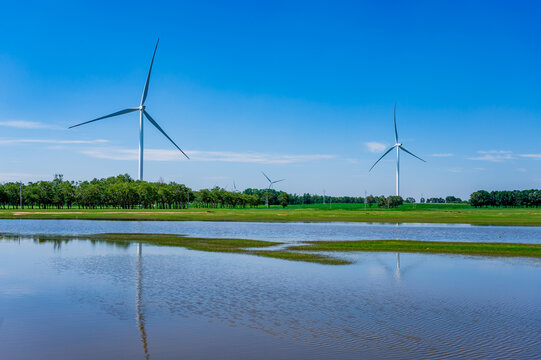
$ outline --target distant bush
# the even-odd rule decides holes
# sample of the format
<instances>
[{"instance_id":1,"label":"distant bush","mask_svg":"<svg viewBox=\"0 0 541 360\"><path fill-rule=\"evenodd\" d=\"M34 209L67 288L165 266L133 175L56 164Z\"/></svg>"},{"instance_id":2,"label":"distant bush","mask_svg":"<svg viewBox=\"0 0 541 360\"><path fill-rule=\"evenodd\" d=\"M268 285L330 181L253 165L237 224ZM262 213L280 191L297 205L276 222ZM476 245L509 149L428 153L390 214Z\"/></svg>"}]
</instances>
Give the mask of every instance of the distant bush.
<instances>
[{"instance_id":1,"label":"distant bush","mask_svg":"<svg viewBox=\"0 0 541 360\"><path fill-rule=\"evenodd\" d=\"M490 192L483 190L477 191L471 194L469 202L473 207L486 207L490 206L495 207L537 207L541 206L541 190L530 189L532 190L494 191Z\"/></svg>"},{"instance_id":2,"label":"distant bush","mask_svg":"<svg viewBox=\"0 0 541 360\"><path fill-rule=\"evenodd\" d=\"M288 206L289 202L289 196L286 192L282 192L278 197L278 201L279 201L281 206L284 208Z\"/></svg>"},{"instance_id":3,"label":"distant bush","mask_svg":"<svg viewBox=\"0 0 541 360\"><path fill-rule=\"evenodd\" d=\"M378 207L385 208L395 208L403 204L403 198L399 196L390 196L386 198L386 197L382 195L380 196L379 196L377 201Z\"/></svg>"},{"instance_id":4,"label":"distant bush","mask_svg":"<svg viewBox=\"0 0 541 360\"><path fill-rule=\"evenodd\" d=\"M462 199L458 198L454 196L447 196L445 199L445 203L461 203L463 202Z\"/></svg>"}]
</instances>

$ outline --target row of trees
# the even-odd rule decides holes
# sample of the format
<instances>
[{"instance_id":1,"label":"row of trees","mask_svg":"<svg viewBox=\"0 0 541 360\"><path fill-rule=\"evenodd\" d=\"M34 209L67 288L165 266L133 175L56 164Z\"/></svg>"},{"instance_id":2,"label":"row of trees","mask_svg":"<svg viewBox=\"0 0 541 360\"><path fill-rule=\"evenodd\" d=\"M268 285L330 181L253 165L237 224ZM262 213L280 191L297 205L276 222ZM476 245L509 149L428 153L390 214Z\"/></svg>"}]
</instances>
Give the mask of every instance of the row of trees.
<instances>
[{"instance_id":1,"label":"row of trees","mask_svg":"<svg viewBox=\"0 0 541 360\"><path fill-rule=\"evenodd\" d=\"M195 207L216 208L242 208L259 206L265 202L265 190L247 191L245 193L231 192L219 187L194 191L182 184L157 182L134 181L129 175L125 174L114 177L77 182L64 180L62 175L56 175L52 181L31 182L27 184L10 182L0 185L0 205L3 209L7 207L18 208L22 203L22 207L45 209L53 208L74 207L89 209L113 207L126 209L139 208L149 208L176 209L185 208L190 204ZM289 193L273 191L270 195L270 203L275 205L279 204L285 207L289 204Z\"/></svg>"},{"instance_id":2,"label":"row of trees","mask_svg":"<svg viewBox=\"0 0 541 360\"><path fill-rule=\"evenodd\" d=\"M495 207L537 207L541 206L541 190L532 189L530 190L498 191L493 191L489 193L488 191L482 190L477 191L471 194L469 203L475 207L486 207L490 206Z\"/></svg>"},{"instance_id":3,"label":"row of trees","mask_svg":"<svg viewBox=\"0 0 541 360\"><path fill-rule=\"evenodd\" d=\"M268 195L269 205L280 205L284 207L290 204L359 203L366 203L371 207L375 205L388 208L396 207L404 203L415 203L415 199L410 197L405 200L396 196L376 196L370 195L366 197L332 197L305 193L301 195L282 192L271 189L246 189L243 193L227 191L219 187L194 191L182 184L174 183L135 181L128 174L113 177L76 182L64 180L62 175L56 175L52 181L41 181L24 184L11 182L0 185L0 206L4 208L9 207L17 208L22 200L23 207L38 208L103 208L108 207L129 209L138 207L147 208L185 208L190 204L196 207L219 208L254 207L264 204ZM489 193L483 190L471 194L470 203L474 206L541 206L541 190L509 191L496 191ZM444 198L421 199L421 203L455 203L463 201L453 196Z\"/></svg>"},{"instance_id":4,"label":"row of trees","mask_svg":"<svg viewBox=\"0 0 541 360\"><path fill-rule=\"evenodd\" d=\"M0 207L17 207L22 202L23 207L40 208L44 209L65 207L94 208L114 207L119 208L132 208L139 206L146 208L154 207L167 208L184 208L195 195L193 191L184 185L175 183L152 183L141 181L135 181L128 175L121 175L104 179L95 179L91 181L76 182L72 181L64 181L62 175L56 175L52 181L31 182L27 184L14 183L12 182L0 185Z\"/></svg>"},{"instance_id":5,"label":"row of trees","mask_svg":"<svg viewBox=\"0 0 541 360\"><path fill-rule=\"evenodd\" d=\"M301 195L295 194L288 194L288 204L295 205L307 204L342 203L364 203L364 197L355 197L345 196L337 197L305 193ZM279 197L283 192L272 189L262 189L248 188L242 193L250 195L256 195L263 199L265 199L268 193L269 199L269 205L277 205L282 204Z\"/></svg>"}]
</instances>

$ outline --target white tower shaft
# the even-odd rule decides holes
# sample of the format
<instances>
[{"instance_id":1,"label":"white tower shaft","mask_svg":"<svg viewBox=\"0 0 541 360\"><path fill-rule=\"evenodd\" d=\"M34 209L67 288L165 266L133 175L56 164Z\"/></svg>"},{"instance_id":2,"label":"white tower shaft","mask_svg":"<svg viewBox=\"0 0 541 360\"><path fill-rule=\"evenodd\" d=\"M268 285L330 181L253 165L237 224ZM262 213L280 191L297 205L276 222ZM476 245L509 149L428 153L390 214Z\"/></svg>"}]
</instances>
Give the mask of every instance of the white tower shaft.
<instances>
[{"instance_id":1,"label":"white tower shaft","mask_svg":"<svg viewBox=\"0 0 541 360\"><path fill-rule=\"evenodd\" d=\"M396 194L398 197L400 193L399 192L399 159L400 161L399 152L399 146L397 146L396 149L397 155L396 172Z\"/></svg>"},{"instance_id":2,"label":"white tower shaft","mask_svg":"<svg viewBox=\"0 0 541 360\"><path fill-rule=\"evenodd\" d=\"M144 137L144 131L143 124L144 126L143 116L143 112L144 111L140 110L140 122L139 143L139 171L138 180L142 181L143 179L143 159L144 145L143 141Z\"/></svg>"}]
</instances>

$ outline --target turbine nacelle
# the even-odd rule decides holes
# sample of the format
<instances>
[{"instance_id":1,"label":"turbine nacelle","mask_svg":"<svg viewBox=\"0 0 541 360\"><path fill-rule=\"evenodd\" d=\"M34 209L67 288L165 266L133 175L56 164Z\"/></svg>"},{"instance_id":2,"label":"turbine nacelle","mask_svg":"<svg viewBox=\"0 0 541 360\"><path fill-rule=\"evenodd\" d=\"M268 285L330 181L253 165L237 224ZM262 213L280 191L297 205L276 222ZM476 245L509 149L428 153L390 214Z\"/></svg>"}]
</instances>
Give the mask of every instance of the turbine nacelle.
<instances>
[{"instance_id":1,"label":"turbine nacelle","mask_svg":"<svg viewBox=\"0 0 541 360\"><path fill-rule=\"evenodd\" d=\"M146 106L142 105L141 104L138 108L139 111L144 111L146 108Z\"/></svg>"}]
</instances>

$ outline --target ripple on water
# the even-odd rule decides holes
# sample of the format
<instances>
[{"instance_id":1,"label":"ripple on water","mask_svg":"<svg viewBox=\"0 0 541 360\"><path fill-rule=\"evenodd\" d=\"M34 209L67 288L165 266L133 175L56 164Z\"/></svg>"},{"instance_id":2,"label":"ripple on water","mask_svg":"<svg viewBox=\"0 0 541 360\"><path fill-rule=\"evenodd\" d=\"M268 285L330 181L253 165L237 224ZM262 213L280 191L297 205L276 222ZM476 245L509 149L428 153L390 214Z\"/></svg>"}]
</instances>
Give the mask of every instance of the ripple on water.
<instances>
[{"instance_id":1,"label":"ripple on water","mask_svg":"<svg viewBox=\"0 0 541 360\"><path fill-rule=\"evenodd\" d=\"M0 285L12 285L7 279L23 286L29 273L31 279L63 279L49 294L55 304L80 304L80 311L88 311L89 317L97 315L108 325L139 321L138 329L146 322L145 346L169 358L177 352L179 339L163 340L156 333L178 332L205 340L213 324L229 329L216 336L226 343L238 343L236 328L247 331L255 342L246 345L245 352L267 349L261 356L272 359L278 350L302 358L324 359L332 356L343 359L364 357L375 358L465 358L472 359L495 358L540 358L541 330L541 289L535 286L541 270L538 261L410 254L401 256L401 269L396 269L396 254L349 254L356 263L348 266L327 266L234 254L205 253L177 248L144 246L141 257L136 255L135 247L119 248L98 244L94 246L85 241L70 242L55 250L52 245L34 244L28 241L19 246L26 247L20 254L31 254L33 248L37 257L18 256L20 263L27 263L29 272L13 271L0 278ZM33 298L31 294L13 300L0 294L0 304L15 304ZM0 252L0 271L15 253ZM183 343L182 353L195 349L194 343ZM282 349L273 349L269 339L279 339ZM53 342L55 321L47 323ZM113 338L109 346L121 346ZM5 316L0 307L0 319ZM80 326L92 326L91 321Z\"/></svg>"},{"instance_id":2,"label":"ripple on water","mask_svg":"<svg viewBox=\"0 0 541 360\"><path fill-rule=\"evenodd\" d=\"M356 268L360 273L356 283L337 279L333 267L268 260L236 255L221 256L182 251L180 255L145 255L143 260L144 306L148 316L164 313L183 318L193 318L225 324L229 326L252 328L283 339L293 340L317 348L384 354L386 358L418 357L425 358L490 358L538 356L541 312L539 305L530 304L517 309L508 303L496 301L477 302L467 296L445 298L426 289L417 294L387 281L383 283L362 278L368 274L361 268ZM107 256L75 260L71 263L62 260L60 271L75 270L85 277L102 277L117 288L133 280L133 259ZM109 302L109 311L114 311L119 304L111 299L97 299L84 295L88 301Z\"/></svg>"}]
</instances>

